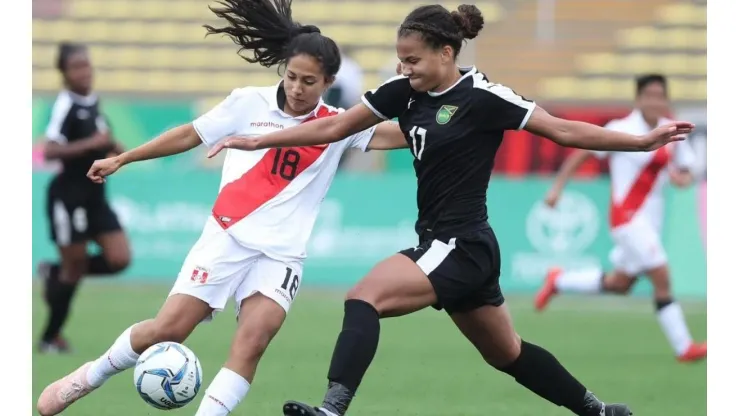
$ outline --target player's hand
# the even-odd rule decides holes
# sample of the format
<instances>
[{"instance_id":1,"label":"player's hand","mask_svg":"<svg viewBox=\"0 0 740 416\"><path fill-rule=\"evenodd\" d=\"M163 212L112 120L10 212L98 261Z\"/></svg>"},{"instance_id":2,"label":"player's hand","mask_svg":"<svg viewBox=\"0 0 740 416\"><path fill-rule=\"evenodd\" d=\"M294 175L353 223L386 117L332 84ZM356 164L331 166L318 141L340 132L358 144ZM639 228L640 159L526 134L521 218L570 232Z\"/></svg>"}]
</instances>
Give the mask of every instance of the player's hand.
<instances>
[{"instance_id":1,"label":"player's hand","mask_svg":"<svg viewBox=\"0 0 740 416\"><path fill-rule=\"evenodd\" d=\"M207 155L208 158L212 158L222 151L224 149L235 149L248 151L257 150L259 141L258 137L250 137L230 136L218 143L210 149Z\"/></svg>"},{"instance_id":2,"label":"player's hand","mask_svg":"<svg viewBox=\"0 0 740 416\"><path fill-rule=\"evenodd\" d=\"M548 207L553 208L556 206L559 200L560 196L560 192L559 192L555 190L550 190L546 195L544 202Z\"/></svg>"},{"instance_id":3,"label":"player's hand","mask_svg":"<svg viewBox=\"0 0 740 416\"><path fill-rule=\"evenodd\" d=\"M87 176L93 183L101 184L105 182L105 177L106 177L116 172L123 164L119 156L98 160L96 160L92 165L87 174Z\"/></svg>"},{"instance_id":4,"label":"player's hand","mask_svg":"<svg viewBox=\"0 0 740 416\"><path fill-rule=\"evenodd\" d=\"M682 121L674 121L655 129L646 135L641 137L643 144L643 149L646 151L650 151L655 150L669 143L679 141L685 140L687 135L693 131L695 127L693 123Z\"/></svg>"}]
</instances>

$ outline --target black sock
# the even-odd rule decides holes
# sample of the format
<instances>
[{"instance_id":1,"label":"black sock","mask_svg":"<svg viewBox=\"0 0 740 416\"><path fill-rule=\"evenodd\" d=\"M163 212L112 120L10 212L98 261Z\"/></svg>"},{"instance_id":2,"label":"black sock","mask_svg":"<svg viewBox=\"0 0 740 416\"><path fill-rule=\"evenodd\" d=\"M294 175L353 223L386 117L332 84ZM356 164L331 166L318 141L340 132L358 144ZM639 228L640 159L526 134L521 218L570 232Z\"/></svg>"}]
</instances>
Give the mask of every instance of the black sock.
<instances>
[{"instance_id":1,"label":"black sock","mask_svg":"<svg viewBox=\"0 0 740 416\"><path fill-rule=\"evenodd\" d=\"M345 304L345 312L342 330L338 337L328 373L329 388L323 402L322 406L328 410L341 416L345 413L365 373L372 361L378 346L380 331L379 315L376 309L366 302L359 300L347 300Z\"/></svg>"},{"instance_id":2,"label":"black sock","mask_svg":"<svg viewBox=\"0 0 740 416\"><path fill-rule=\"evenodd\" d=\"M60 333L61 329L65 322L69 313L71 301L76 290L77 283L69 284L57 280L49 286L50 291L47 295L50 308L50 313L48 322L42 338L43 342L52 342Z\"/></svg>"},{"instance_id":3,"label":"black sock","mask_svg":"<svg viewBox=\"0 0 740 416\"><path fill-rule=\"evenodd\" d=\"M665 298L667 299L662 299L660 300L656 299L655 302L656 307L656 311L660 311L664 308L668 306L673 303L673 299L671 298Z\"/></svg>"},{"instance_id":4,"label":"black sock","mask_svg":"<svg viewBox=\"0 0 740 416\"><path fill-rule=\"evenodd\" d=\"M104 276L118 273L121 269L113 268L103 255L97 255L92 257L88 257L88 267L87 274L90 275Z\"/></svg>"},{"instance_id":5,"label":"black sock","mask_svg":"<svg viewBox=\"0 0 740 416\"><path fill-rule=\"evenodd\" d=\"M568 372L551 353L538 346L522 341L521 352L518 358L513 363L500 370L515 378L517 382L543 398L559 406L564 406L577 415L588 415L589 413L585 403L587 391L585 387Z\"/></svg>"},{"instance_id":6,"label":"black sock","mask_svg":"<svg viewBox=\"0 0 740 416\"><path fill-rule=\"evenodd\" d=\"M120 270L111 266L105 257L101 254L89 257L88 258L87 274L90 275L104 276L118 273ZM50 268L50 277L53 278L58 278L60 270L60 265L57 263L53 263Z\"/></svg>"}]
</instances>

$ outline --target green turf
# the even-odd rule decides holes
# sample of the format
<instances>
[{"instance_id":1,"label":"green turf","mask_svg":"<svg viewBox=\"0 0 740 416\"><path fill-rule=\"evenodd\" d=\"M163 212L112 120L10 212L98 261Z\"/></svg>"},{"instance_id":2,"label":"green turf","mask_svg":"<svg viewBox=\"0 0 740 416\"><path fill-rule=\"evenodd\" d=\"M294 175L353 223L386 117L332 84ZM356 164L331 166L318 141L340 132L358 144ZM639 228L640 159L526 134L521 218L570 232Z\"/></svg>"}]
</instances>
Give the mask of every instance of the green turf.
<instances>
[{"instance_id":1,"label":"green turf","mask_svg":"<svg viewBox=\"0 0 740 416\"><path fill-rule=\"evenodd\" d=\"M599 299L559 298L547 313L539 316L531 311L529 299L512 297L509 302L518 329L523 338L546 347L602 399L628 401L637 415L706 416L706 364L676 364L660 331L648 300L604 298ZM486 366L473 349L456 330L445 314L428 310L409 317L383 321L380 348L352 407L352 415L527 416L564 416L571 413L545 402L503 375ZM337 293L303 290L284 327L271 346L259 368L253 389L233 415L280 415L280 405L287 399L318 401L323 395L329 358L341 323L342 297ZM99 356L124 329L134 322L153 316L167 293L167 287L88 283L80 290L66 334L77 351L71 356L33 356L33 386L34 400L46 384L73 369L83 362ZM161 412L147 406L134 392L132 371L116 377L96 392L70 408L64 415L156 415ZM225 358L235 324L233 310L227 309L213 323L202 325L186 343L200 357L205 375L203 391ZM706 336L706 305L686 303L685 312L695 336L702 339ZM33 333L38 334L45 318L45 310L35 290L33 309ZM186 408L168 413L175 415L193 415L199 398Z\"/></svg>"}]
</instances>

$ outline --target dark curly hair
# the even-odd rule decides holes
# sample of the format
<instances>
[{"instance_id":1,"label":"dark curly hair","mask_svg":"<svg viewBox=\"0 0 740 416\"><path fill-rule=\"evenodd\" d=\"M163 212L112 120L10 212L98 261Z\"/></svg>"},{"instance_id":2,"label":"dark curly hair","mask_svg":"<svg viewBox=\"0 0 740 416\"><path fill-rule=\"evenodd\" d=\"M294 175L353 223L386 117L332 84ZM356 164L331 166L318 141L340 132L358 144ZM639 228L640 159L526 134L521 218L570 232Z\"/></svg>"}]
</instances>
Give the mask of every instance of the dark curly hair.
<instances>
[{"instance_id":1,"label":"dark curly hair","mask_svg":"<svg viewBox=\"0 0 740 416\"><path fill-rule=\"evenodd\" d=\"M314 57L320 62L325 76L330 78L336 75L341 64L341 57L338 46L332 39L321 34L320 29L313 25L302 25L292 20L291 0L220 0L217 7L208 6L216 16L228 22L226 26L217 28L210 25L204 25L208 35L215 34L227 35L235 44L240 45L239 55L248 62L268 67L278 65L278 72L294 56L304 54ZM251 51L251 54L243 54Z\"/></svg>"},{"instance_id":2,"label":"dark curly hair","mask_svg":"<svg viewBox=\"0 0 740 416\"><path fill-rule=\"evenodd\" d=\"M418 34L427 45L436 50L447 45L452 46L456 57L461 49L464 39L474 39L483 27L484 21L481 11L474 5L461 5L452 13L439 4L421 6L412 11L405 19L398 30L398 37L408 36L412 34Z\"/></svg>"}]
</instances>

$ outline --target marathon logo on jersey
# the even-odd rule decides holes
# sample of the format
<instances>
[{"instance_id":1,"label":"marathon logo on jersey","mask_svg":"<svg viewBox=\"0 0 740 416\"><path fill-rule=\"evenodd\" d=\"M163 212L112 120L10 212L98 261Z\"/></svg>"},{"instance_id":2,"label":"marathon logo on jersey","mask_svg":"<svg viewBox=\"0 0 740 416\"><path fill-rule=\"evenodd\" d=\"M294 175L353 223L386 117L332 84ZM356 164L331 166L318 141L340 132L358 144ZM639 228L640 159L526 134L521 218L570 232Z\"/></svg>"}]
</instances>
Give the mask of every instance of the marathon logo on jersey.
<instances>
[{"instance_id":1,"label":"marathon logo on jersey","mask_svg":"<svg viewBox=\"0 0 740 416\"><path fill-rule=\"evenodd\" d=\"M257 122L251 122L250 125L251 127L262 128L284 129L284 125L276 123L269 121L259 121Z\"/></svg>"},{"instance_id":2,"label":"marathon logo on jersey","mask_svg":"<svg viewBox=\"0 0 740 416\"><path fill-rule=\"evenodd\" d=\"M458 109L458 107L449 105L443 105L438 111L436 115L436 120L438 124L443 125L448 123L454 115Z\"/></svg>"},{"instance_id":3,"label":"marathon logo on jersey","mask_svg":"<svg viewBox=\"0 0 740 416\"><path fill-rule=\"evenodd\" d=\"M202 284L206 283L208 279L209 275L209 271L206 269L202 267L196 266L193 271L191 277L191 281L194 282Z\"/></svg>"}]
</instances>

